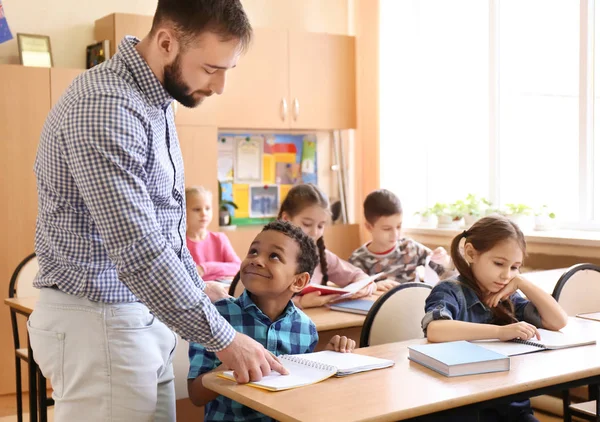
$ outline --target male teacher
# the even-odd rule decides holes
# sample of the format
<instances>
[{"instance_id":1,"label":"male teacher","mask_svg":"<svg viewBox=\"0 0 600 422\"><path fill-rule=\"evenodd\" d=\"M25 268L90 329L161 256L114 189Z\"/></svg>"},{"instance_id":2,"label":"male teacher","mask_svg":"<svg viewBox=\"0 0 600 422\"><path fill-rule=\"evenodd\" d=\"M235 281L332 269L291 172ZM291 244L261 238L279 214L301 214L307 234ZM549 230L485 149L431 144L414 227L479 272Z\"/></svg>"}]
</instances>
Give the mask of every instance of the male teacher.
<instances>
[{"instance_id":1,"label":"male teacher","mask_svg":"<svg viewBox=\"0 0 600 422\"><path fill-rule=\"evenodd\" d=\"M62 422L105 422L175 421L175 398L171 357L177 341L172 329L186 339L203 344L234 371L240 383L257 380L274 369L285 371L277 360L257 342L233 330L212 305L186 245L185 190L182 158L171 108L173 98L188 108L200 105L206 97L224 92L226 72L234 66L251 41L252 29L239 0L159 0L151 31L142 41L126 36L113 58L78 77L49 114L42 132L35 165L39 206L35 242L40 271L34 286L41 288L40 299L29 321L29 332L35 358L45 376L51 380L55 402L55 420Z\"/></svg>"}]
</instances>

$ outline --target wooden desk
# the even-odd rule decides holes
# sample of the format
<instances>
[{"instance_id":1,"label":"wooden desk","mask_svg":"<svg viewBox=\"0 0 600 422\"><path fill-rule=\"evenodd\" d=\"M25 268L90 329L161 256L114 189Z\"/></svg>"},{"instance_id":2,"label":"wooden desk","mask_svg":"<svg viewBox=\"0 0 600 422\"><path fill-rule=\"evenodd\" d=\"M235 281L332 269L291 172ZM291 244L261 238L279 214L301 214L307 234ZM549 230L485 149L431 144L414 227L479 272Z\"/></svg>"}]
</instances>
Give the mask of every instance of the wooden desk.
<instances>
[{"instance_id":1,"label":"wooden desk","mask_svg":"<svg viewBox=\"0 0 600 422\"><path fill-rule=\"evenodd\" d=\"M4 303L11 308L24 315L29 316L33 311L35 307L36 302L38 301L38 297L27 297L23 298L8 298L4 299Z\"/></svg>"},{"instance_id":2,"label":"wooden desk","mask_svg":"<svg viewBox=\"0 0 600 422\"><path fill-rule=\"evenodd\" d=\"M387 344L357 350L356 353L390 359L396 362L393 368L357 374L344 378L330 378L320 383L292 390L273 393L227 381L209 373L204 379L204 385L208 388L282 421L327 421L331 420L358 421L382 421L401 420L465 406L480 408L501 402L505 403L576 386L592 384L597 385L600 381L600 347L596 345L561 350L540 352L511 358L511 370L507 372L450 378L445 377L407 359L407 345L425 343L425 339L406 342Z\"/></svg>"},{"instance_id":3,"label":"wooden desk","mask_svg":"<svg viewBox=\"0 0 600 422\"><path fill-rule=\"evenodd\" d=\"M600 312L596 312L594 313L586 313L575 315L579 318L585 319L588 320L596 321L600 322Z\"/></svg>"},{"instance_id":4,"label":"wooden desk","mask_svg":"<svg viewBox=\"0 0 600 422\"><path fill-rule=\"evenodd\" d=\"M327 307L308 308L303 310L311 319L315 323L319 336L319 342L316 347L316 351L323 350L331 338L335 335L346 336L356 341L357 348L360 342L360 337L362 329L366 316L347 312L333 311ZM379 295L371 295L368 299L374 301L378 299Z\"/></svg>"}]
</instances>

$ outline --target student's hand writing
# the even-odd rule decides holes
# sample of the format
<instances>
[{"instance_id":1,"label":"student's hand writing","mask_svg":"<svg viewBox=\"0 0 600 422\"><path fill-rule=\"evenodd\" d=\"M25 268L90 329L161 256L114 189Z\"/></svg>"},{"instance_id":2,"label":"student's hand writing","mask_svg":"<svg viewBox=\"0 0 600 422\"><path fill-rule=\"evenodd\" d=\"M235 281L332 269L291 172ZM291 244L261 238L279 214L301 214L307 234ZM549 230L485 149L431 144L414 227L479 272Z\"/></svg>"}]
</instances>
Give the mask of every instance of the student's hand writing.
<instances>
[{"instance_id":1,"label":"student's hand writing","mask_svg":"<svg viewBox=\"0 0 600 422\"><path fill-rule=\"evenodd\" d=\"M309 308L322 306L329 303L334 301L339 298L339 294L322 295L320 291L316 291L300 296L298 303L301 308Z\"/></svg>"},{"instance_id":2,"label":"student's hand writing","mask_svg":"<svg viewBox=\"0 0 600 422\"><path fill-rule=\"evenodd\" d=\"M350 353L355 349L356 343L355 341L345 336L334 335L331 339L324 350L330 350L338 352L346 353Z\"/></svg>"},{"instance_id":3,"label":"student's hand writing","mask_svg":"<svg viewBox=\"0 0 600 422\"><path fill-rule=\"evenodd\" d=\"M535 337L539 340L541 339L540 334L536 327L526 322L519 322L503 326L498 326L498 338L503 341L514 340L512 339L528 340Z\"/></svg>"},{"instance_id":4,"label":"student's hand writing","mask_svg":"<svg viewBox=\"0 0 600 422\"><path fill-rule=\"evenodd\" d=\"M437 247L433 252L431 256L431 261L440 265L447 269L448 268L450 267L451 263L451 257L443 247Z\"/></svg>"},{"instance_id":5,"label":"student's hand writing","mask_svg":"<svg viewBox=\"0 0 600 422\"><path fill-rule=\"evenodd\" d=\"M499 302L507 299L515 292L519 289L519 283L522 279L518 276L516 276L505 285L501 290L496 293L491 294L484 300L487 306L492 307L497 307Z\"/></svg>"},{"instance_id":6,"label":"student's hand writing","mask_svg":"<svg viewBox=\"0 0 600 422\"><path fill-rule=\"evenodd\" d=\"M226 285L216 281L212 281L210 282L206 282L206 287L204 293L210 298L211 302L215 302L221 299L228 298L232 297L228 293L228 289Z\"/></svg>"},{"instance_id":7,"label":"student's hand writing","mask_svg":"<svg viewBox=\"0 0 600 422\"><path fill-rule=\"evenodd\" d=\"M394 287L399 285L400 283L396 281L388 279L383 279L385 280L378 281L376 282L377 290L377 291L382 292L386 292Z\"/></svg>"},{"instance_id":8,"label":"student's hand writing","mask_svg":"<svg viewBox=\"0 0 600 422\"><path fill-rule=\"evenodd\" d=\"M243 384L252 381L259 381L262 377L270 374L272 370L284 375L290 374L277 358L256 341L249 337L238 332L230 345L224 349L215 354L223 363L228 368L233 370L237 382Z\"/></svg>"}]
</instances>

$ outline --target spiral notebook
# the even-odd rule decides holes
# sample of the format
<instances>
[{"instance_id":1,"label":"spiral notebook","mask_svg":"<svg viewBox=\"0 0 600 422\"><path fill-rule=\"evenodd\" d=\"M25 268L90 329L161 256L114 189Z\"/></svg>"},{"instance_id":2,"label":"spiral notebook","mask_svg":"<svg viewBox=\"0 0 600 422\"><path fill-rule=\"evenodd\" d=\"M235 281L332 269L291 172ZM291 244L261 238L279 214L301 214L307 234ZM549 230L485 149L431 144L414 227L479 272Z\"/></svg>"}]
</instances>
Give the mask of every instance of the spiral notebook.
<instances>
[{"instance_id":1,"label":"spiral notebook","mask_svg":"<svg viewBox=\"0 0 600 422\"><path fill-rule=\"evenodd\" d=\"M279 356L280 361L288 371L290 375L282 375L275 371L269 375L256 382L251 382L247 385L271 391L281 391L318 383L333 376L340 377L362 372L393 366L395 361L350 353L341 353L330 351L323 351L314 353L295 355L287 355ZM216 374L222 378L235 381L232 370Z\"/></svg>"},{"instance_id":2,"label":"spiral notebook","mask_svg":"<svg viewBox=\"0 0 600 422\"><path fill-rule=\"evenodd\" d=\"M588 332L580 330L568 330L569 326L564 331L553 331L542 329L538 329L541 339L540 341L535 338L526 341L516 339L511 341L505 342L497 340L486 341L486 340L472 342L485 348L508 356L511 356L547 350L553 350L596 344L596 334L593 332ZM571 329L574 323L571 323Z\"/></svg>"}]
</instances>

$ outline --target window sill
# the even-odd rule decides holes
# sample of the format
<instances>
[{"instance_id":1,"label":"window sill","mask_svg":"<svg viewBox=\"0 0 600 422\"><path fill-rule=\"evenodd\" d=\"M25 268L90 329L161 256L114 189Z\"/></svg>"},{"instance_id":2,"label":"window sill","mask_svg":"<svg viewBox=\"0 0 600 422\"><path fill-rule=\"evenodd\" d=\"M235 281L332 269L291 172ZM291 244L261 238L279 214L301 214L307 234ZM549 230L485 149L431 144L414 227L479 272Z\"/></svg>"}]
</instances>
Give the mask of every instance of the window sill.
<instances>
[{"instance_id":1,"label":"window sill","mask_svg":"<svg viewBox=\"0 0 600 422\"><path fill-rule=\"evenodd\" d=\"M560 230L552 230L548 231L528 231L524 232L527 244L527 251L531 254L538 254L567 256L590 257L597 258L600 254L600 232L596 231ZM444 229L421 227L408 227L403 229L404 233L409 236L422 243L433 244L445 246L449 246L451 239L463 231L456 229Z\"/></svg>"}]
</instances>

